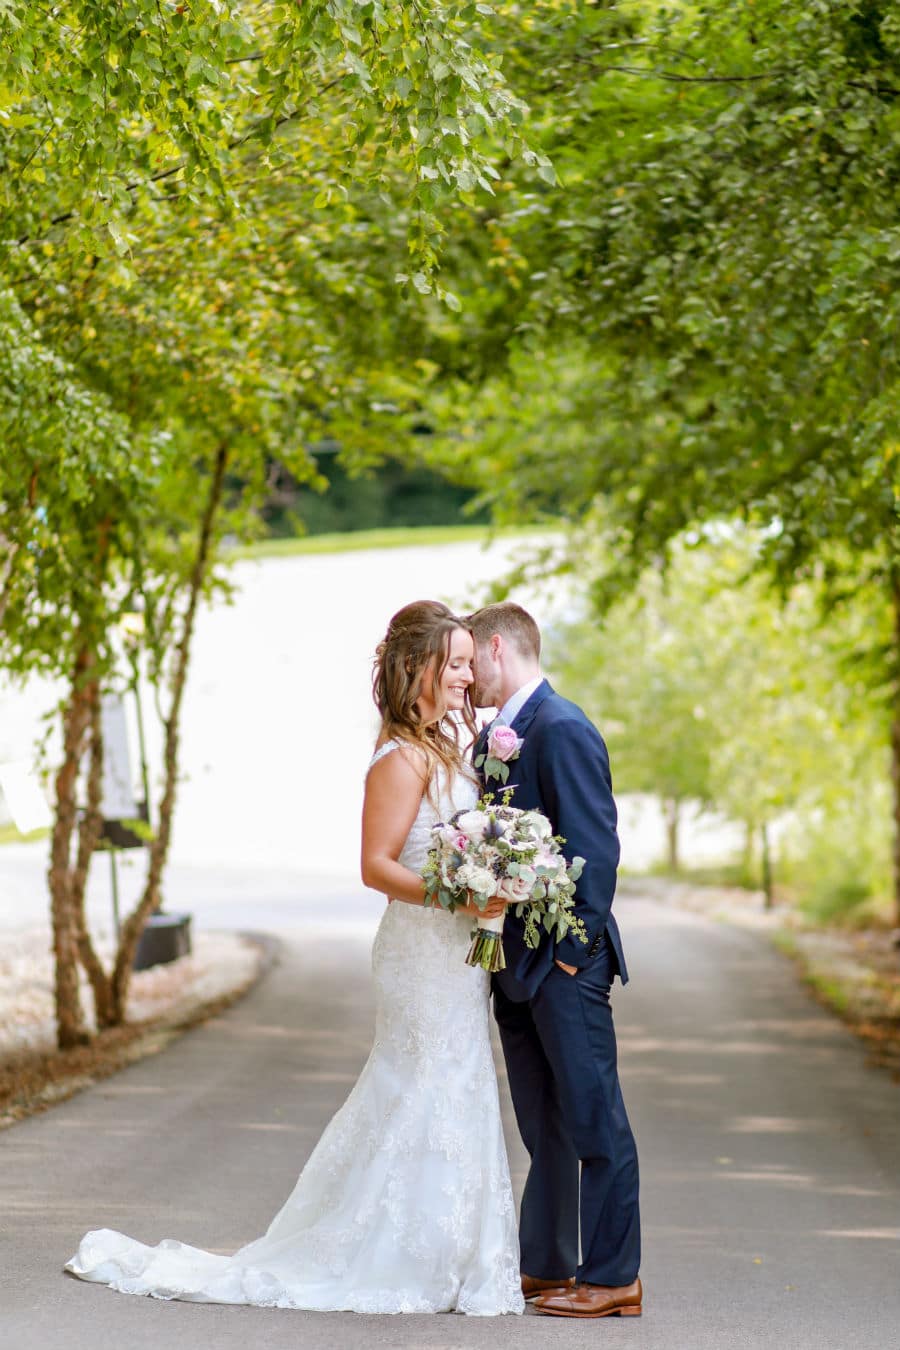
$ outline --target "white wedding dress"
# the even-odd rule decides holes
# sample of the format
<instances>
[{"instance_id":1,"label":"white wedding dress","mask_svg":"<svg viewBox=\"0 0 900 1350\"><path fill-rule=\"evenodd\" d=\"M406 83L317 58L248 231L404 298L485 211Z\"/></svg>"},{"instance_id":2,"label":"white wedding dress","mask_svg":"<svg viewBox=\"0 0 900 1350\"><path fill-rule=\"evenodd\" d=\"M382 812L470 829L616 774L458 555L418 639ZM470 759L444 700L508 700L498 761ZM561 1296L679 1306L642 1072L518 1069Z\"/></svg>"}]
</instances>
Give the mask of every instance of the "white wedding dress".
<instances>
[{"instance_id":1,"label":"white wedding dress","mask_svg":"<svg viewBox=\"0 0 900 1350\"><path fill-rule=\"evenodd\" d=\"M152 1248L109 1228L87 1233L65 1269L80 1277L123 1292L169 1299L367 1313L460 1313L488 1315L523 1312L516 1222L489 1035L489 975L465 964L472 918L396 901L387 905L372 948L376 1015L374 1046L354 1088L321 1137L288 1199L263 1236L229 1256L210 1253L168 1238ZM475 803L478 788L459 774L449 788L439 776L437 809L424 798L399 858L410 870L422 871L434 822ZM389 741L373 757L372 764L397 746Z\"/></svg>"}]
</instances>

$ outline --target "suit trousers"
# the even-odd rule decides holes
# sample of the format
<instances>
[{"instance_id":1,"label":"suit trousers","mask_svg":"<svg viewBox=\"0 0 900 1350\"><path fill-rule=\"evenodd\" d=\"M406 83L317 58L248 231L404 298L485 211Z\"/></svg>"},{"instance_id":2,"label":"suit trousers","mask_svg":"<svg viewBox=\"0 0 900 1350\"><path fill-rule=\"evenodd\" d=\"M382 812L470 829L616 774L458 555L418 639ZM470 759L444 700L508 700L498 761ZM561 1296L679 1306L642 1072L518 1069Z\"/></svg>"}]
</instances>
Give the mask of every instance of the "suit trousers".
<instances>
[{"instance_id":1,"label":"suit trousers","mask_svg":"<svg viewBox=\"0 0 900 1350\"><path fill-rule=\"evenodd\" d=\"M565 1279L575 1274L580 1282L613 1286L629 1285L637 1276L640 1264L639 1174L637 1152L618 1080L616 1042L609 996L614 960L606 941L605 950L573 977L554 965L529 1002L512 1002L494 982L494 1011L500 1032L518 1126L531 1160L520 1213L521 1270L536 1279Z\"/></svg>"}]
</instances>

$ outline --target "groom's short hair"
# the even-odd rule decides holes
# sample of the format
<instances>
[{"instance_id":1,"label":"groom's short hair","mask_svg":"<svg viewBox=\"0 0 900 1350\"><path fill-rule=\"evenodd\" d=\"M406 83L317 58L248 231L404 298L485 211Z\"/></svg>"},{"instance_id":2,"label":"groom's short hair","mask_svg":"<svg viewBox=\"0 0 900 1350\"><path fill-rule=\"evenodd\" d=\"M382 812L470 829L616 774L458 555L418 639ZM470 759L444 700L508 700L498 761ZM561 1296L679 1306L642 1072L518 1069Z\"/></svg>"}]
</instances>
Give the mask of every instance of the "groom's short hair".
<instances>
[{"instance_id":1,"label":"groom's short hair","mask_svg":"<svg viewBox=\"0 0 900 1350\"><path fill-rule=\"evenodd\" d=\"M511 643L521 655L539 660L541 651L541 637L538 625L532 616L521 606L513 602L507 601L488 605L469 616L467 623L477 644L486 644L494 634L498 634Z\"/></svg>"}]
</instances>

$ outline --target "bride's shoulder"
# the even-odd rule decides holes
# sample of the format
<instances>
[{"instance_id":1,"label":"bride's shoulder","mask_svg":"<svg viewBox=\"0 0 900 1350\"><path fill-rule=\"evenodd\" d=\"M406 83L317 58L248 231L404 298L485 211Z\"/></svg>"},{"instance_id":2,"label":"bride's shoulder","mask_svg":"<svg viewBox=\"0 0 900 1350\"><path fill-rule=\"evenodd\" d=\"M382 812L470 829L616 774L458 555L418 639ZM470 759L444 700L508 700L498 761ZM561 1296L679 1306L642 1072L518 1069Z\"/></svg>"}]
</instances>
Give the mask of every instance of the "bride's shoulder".
<instances>
[{"instance_id":1,"label":"bride's shoulder","mask_svg":"<svg viewBox=\"0 0 900 1350\"><path fill-rule=\"evenodd\" d=\"M368 766L369 771L382 762L389 766L389 771L404 773L412 769L420 778L425 775L427 768L427 760L424 751L407 741L397 738L391 738L381 735L378 740Z\"/></svg>"}]
</instances>

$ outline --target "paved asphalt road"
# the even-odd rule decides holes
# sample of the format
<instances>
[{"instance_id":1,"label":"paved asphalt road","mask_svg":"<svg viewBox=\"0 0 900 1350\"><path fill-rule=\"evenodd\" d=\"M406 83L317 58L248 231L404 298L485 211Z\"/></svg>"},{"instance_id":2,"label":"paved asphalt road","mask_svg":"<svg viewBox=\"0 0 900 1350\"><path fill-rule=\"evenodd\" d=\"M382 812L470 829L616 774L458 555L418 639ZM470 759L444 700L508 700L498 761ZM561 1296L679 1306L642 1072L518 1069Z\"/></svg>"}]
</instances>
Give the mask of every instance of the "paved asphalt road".
<instances>
[{"instance_id":1,"label":"paved asphalt road","mask_svg":"<svg viewBox=\"0 0 900 1350\"><path fill-rule=\"evenodd\" d=\"M153 1242L167 1235L226 1252L262 1232L333 1111L346 1095L369 1049L371 1018L368 959L373 901L359 897L355 911L369 917L328 936L308 923L280 926L282 957L264 982L241 1004L155 1057L0 1136L0 1346L35 1350L170 1350L282 1350L384 1346L536 1350L540 1347L628 1346L630 1350L712 1350L771 1346L783 1350L895 1350L900 1344L900 1088L866 1064L862 1048L799 989L791 966L758 937L625 895L618 903L634 980L616 999L624 1087L641 1151L645 1237L645 1315L639 1319L574 1322L546 1318L368 1317L168 1303L125 1296L66 1277L60 1269L84 1230L106 1224ZM512 1168L521 1187L523 1156L508 1116Z\"/></svg>"}]
</instances>

